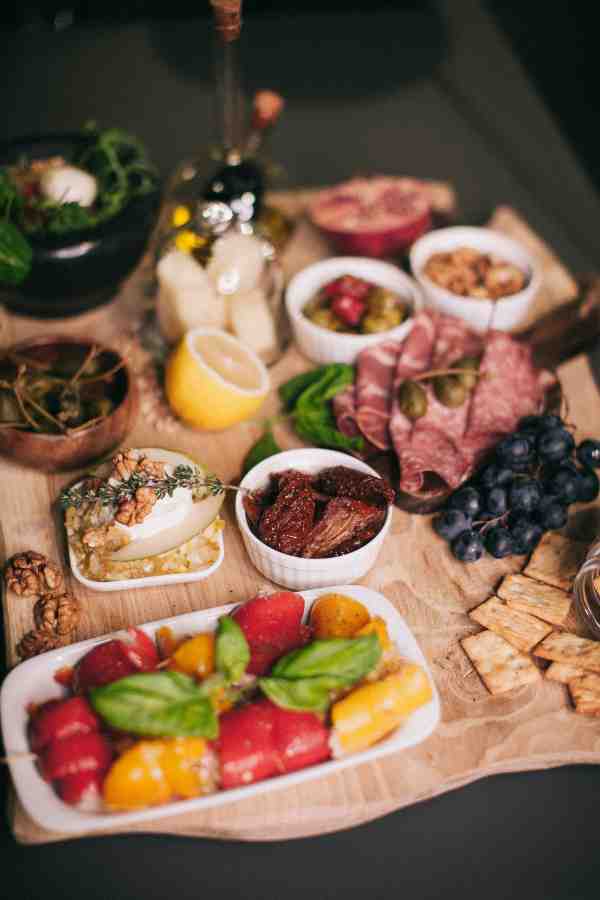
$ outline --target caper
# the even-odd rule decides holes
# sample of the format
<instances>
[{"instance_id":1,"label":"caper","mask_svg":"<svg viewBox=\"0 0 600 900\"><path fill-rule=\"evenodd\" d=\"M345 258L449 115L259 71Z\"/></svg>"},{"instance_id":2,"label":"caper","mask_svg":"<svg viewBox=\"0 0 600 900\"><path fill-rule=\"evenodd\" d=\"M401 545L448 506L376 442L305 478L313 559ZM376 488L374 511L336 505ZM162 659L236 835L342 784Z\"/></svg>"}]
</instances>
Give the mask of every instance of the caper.
<instances>
[{"instance_id":1,"label":"caper","mask_svg":"<svg viewBox=\"0 0 600 900\"><path fill-rule=\"evenodd\" d=\"M399 399L400 409L406 417L413 421L417 420L426 414L428 405L426 391L420 384L410 380L406 380L402 384L399 390Z\"/></svg>"},{"instance_id":2,"label":"caper","mask_svg":"<svg viewBox=\"0 0 600 900\"><path fill-rule=\"evenodd\" d=\"M466 372L462 372L455 376L462 385L468 390L472 390L477 383L480 358L473 356L465 356L452 364L452 368L461 369L467 369L472 371Z\"/></svg>"},{"instance_id":3,"label":"caper","mask_svg":"<svg viewBox=\"0 0 600 900\"><path fill-rule=\"evenodd\" d=\"M465 402L468 392L466 387L458 380L460 376L452 375L447 375L443 376L438 376L433 379L433 388L437 399L446 407L455 408L460 406Z\"/></svg>"}]
</instances>

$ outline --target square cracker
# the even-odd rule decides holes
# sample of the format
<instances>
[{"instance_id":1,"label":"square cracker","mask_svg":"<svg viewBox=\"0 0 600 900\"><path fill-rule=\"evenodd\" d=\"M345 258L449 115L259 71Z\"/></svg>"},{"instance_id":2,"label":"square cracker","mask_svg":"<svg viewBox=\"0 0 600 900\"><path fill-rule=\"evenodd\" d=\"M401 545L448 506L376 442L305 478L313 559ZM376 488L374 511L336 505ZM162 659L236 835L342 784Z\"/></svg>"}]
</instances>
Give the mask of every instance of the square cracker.
<instances>
[{"instance_id":1,"label":"square cracker","mask_svg":"<svg viewBox=\"0 0 600 900\"><path fill-rule=\"evenodd\" d=\"M461 642L462 646L485 685L492 694L499 694L530 683L538 681L541 677L540 672L529 656L519 651L500 636L488 629L477 634L466 637Z\"/></svg>"},{"instance_id":2,"label":"square cracker","mask_svg":"<svg viewBox=\"0 0 600 900\"><path fill-rule=\"evenodd\" d=\"M557 662L567 663L583 670L600 673L600 642L580 637L567 632L559 632L555 631L546 637L533 651L534 655Z\"/></svg>"},{"instance_id":3,"label":"square cracker","mask_svg":"<svg viewBox=\"0 0 600 900\"><path fill-rule=\"evenodd\" d=\"M498 634L518 649L524 652L528 652L552 631L552 626L529 614L509 607L496 597L492 597L482 604L469 612L469 617L483 626Z\"/></svg>"},{"instance_id":4,"label":"square cracker","mask_svg":"<svg viewBox=\"0 0 600 900\"><path fill-rule=\"evenodd\" d=\"M600 716L600 676L595 674L586 673L569 681L569 689L575 708L576 712L587 715Z\"/></svg>"},{"instance_id":5,"label":"square cracker","mask_svg":"<svg viewBox=\"0 0 600 900\"><path fill-rule=\"evenodd\" d=\"M566 590L570 590L576 574L586 554L588 548L585 542L571 540L555 532L549 532L543 536L524 571L525 575L547 584Z\"/></svg>"},{"instance_id":6,"label":"square cracker","mask_svg":"<svg viewBox=\"0 0 600 900\"><path fill-rule=\"evenodd\" d=\"M552 662L549 667L545 670L544 675L546 679L564 684L568 684L571 679L581 676L585 674L584 670L568 663Z\"/></svg>"},{"instance_id":7,"label":"square cracker","mask_svg":"<svg viewBox=\"0 0 600 900\"><path fill-rule=\"evenodd\" d=\"M571 605L571 598L565 591L550 585L541 583L524 575L516 574L506 576L501 583L497 591L498 596L506 601L510 608L531 614L544 621L556 625L563 626L568 617Z\"/></svg>"}]
</instances>

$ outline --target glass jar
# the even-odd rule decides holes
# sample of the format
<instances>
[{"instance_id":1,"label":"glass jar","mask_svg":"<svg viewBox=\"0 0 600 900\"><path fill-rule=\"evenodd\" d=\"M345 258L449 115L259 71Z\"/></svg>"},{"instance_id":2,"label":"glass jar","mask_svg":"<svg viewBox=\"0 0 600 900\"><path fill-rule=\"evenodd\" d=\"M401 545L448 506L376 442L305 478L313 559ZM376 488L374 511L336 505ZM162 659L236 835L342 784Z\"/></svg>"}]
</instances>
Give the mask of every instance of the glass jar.
<instances>
[{"instance_id":1,"label":"glass jar","mask_svg":"<svg viewBox=\"0 0 600 900\"><path fill-rule=\"evenodd\" d=\"M574 596L576 613L580 622L592 636L600 640L600 538L592 544L585 559L576 576L574 583Z\"/></svg>"},{"instance_id":2,"label":"glass jar","mask_svg":"<svg viewBox=\"0 0 600 900\"><path fill-rule=\"evenodd\" d=\"M282 355L286 339L282 302L283 288L283 273L273 245L255 232L251 224L235 214L230 205L218 201L197 204L195 216L190 217L188 209L182 206L178 225L163 235L156 252L156 273L158 285L156 308L158 326L165 341L174 345L189 329L201 326L217 327L230 332L251 349L269 366Z\"/></svg>"}]
</instances>

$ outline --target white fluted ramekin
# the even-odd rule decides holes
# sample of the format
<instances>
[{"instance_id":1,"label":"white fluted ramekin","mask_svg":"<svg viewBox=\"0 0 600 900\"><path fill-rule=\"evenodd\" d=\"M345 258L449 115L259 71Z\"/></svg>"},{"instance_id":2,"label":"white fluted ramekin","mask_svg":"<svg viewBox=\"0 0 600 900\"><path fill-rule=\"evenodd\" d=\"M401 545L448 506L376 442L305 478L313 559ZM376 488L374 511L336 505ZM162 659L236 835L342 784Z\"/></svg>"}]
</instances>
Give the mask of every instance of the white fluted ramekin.
<instances>
[{"instance_id":1,"label":"white fluted ramekin","mask_svg":"<svg viewBox=\"0 0 600 900\"><path fill-rule=\"evenodd\" d=\"M299 272L290 280L286 292L286 307L296 341L302 353L316 363L354 363L360 352L387 339L402 341L412 328L414 316L422 307L421 291L416 282L395 265L370 258L349 256L329 258L308 266ZM323 286L342 275L353 275L395 292L411 307L411 316L395 328L382 332L367 335L338 333L314 324L302 311L305 306Z\"/></svg>"},{"instance_id":2,"label":"white fluted ramekin","mask_svg":"<svg viewBox=\"0 0 600 900\"><path fill-rule=\"evenodd\" d=\"M235 508L237 522L247 552L253 565L268 579L276 584L296 590L333 586L342 583L352 583L365 576L374 564L390 527L392 518L392 506L389 507L382 528L374 538L362 547L343 556L321 559L306 559L285 554L270 548L254 535L248 524L243 506L242 492L238 491ZM363 462L340 452L315 448L303 448L280 453L268 458L251 469L242 481L240 487L245 489L254 490L266 487L271 474L293 468L313 475L330 466L343 465L379 477L377 472Z\"/></svg>"},{"instance_id":3,"label":"white fluted ramekin","mask_svg":"<svg viewBox=\"0 0 600 900\"><path fill-rule=\"evenodd\" d=\"M477 331L486 331L489 327L506 331L516 328L524 321L531 305L541 286L542 279L540 266L531 254L521 244L490 228L480 227L454 226L433 231L417 240L410 250L410 264L413 275L422 288L425 305L433 306L445 313L462 318ZM450 252L460 247L469 247L483 254L493 254L505 261L514 264L525 273L527 280L525 288L517 293L495 300L457 295L438 285L425 275L424 269L428 261L434 254Z\"/></svg>"}]
</instances>

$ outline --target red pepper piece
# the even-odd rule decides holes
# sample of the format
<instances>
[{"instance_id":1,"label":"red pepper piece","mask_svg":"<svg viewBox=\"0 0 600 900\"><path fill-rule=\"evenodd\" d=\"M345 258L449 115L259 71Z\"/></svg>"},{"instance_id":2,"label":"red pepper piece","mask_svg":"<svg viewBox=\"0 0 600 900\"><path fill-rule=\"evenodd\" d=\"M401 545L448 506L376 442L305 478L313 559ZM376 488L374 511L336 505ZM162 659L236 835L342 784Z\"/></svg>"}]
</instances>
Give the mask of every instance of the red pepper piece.
<instances>
[{"instance_id":1,"label":"red pepper piece","mask_svg":"<svg viewBox=\"0 0 600 900\"><path fill-rule=\"evenodd\" d=\"M219 753L221 777L221 788L226 789L243 786L272 776L277 773L278 769L273 740L273 733L275 718L275 705L265 699L235 709L224 714L220 719L220 733L216 744Z\"/></svg>"},{"instance_id":2,"label":"red pepper piece","mask_svg":"<svg viewBox=\"0 0 600 900\"><path fill-rule=\"evenodd\" d=\"M364 300L373 286L372 284L365 280L351 275L344 275L326 284L322 289L325 294L329 297L334 298L339 295L347 295L359 300Z\"/></svg>"},{"instance_id":3,"label":"red pepper piece","mask_svg":"<svg viewBox=\"0 0 600 900\"><path fill-rule=\"evenodd\" d=\"M331 754L329 743L329 730L320 718L315 713L290 710L276 707L275 718L274 739L275 751L280 771L287 773L295 771L327 760Z\"/></svg>"},{"instance_id":4,"label":"red pepper piece","mask_svg":"<svg viewBox=\"0 0 600 900\"><path fill-rule=\"evenodd\" d=\"M331 310L341 321L351 327L355 327L359 325L361 319L365 312L366 308L365 302L348 294L339 294L331 301Z\"/></svg>"},{"instance_id":5,"label":"red pepper piece","mask_svg":"<svg viewBox=\"0 0 600 900\"><path fill-rule=\"evenodd\" d=\"M52 742L69 738L75 735L85 734L99 730L99 720L85 697L77 696L62 700L52 700L39 707L31 722L31 746L33 751L37 753Z\"/></svg>"},{"instance_id":6,"label":"red pepper piece","mask_svg":"<svg viewBox=\"0 0 600 900\"><path fill-rule=\"evenodd\" d=\"M103 773L92 770L66 776L55 784L58 792L62 800L69 805L94 808L101 795L103 778Z\"/></svg>"},{"instance_id":7,"label":"red pepper piece","mask_svg":"<svg viewBox=\"0 0 600 900\"><path fill-rule=\"evenodd\" d=\"M268 671L273 662L281 656L305 643L310 634L302 623L304 611L304 602L302 597L292 592L283 591L274 594L256 597L246 603L234 612L233 617L244 633L250 647L251 657L247 670L251 674L263 674Z\"/></svg>"},{"instance_id":8,"label":"red pepper piece","mask_svg":"<svg viewBox=\"0 0 600 900\"><path fill-rule=\"evenodd\" d=\"M49 781L63 779L68 776L75 775L85 772L92 772L105 773L109 767L113 756L112 748L107 738L98 732L93 732L86 734L80 734L61 740L55 741L45 748L40 758L40 765L44 778Z\"/></svg>"},{"instance_id":9,"label":"red pepper piece","mask_svg":"<svg viewBox=\"0 0 600 900\"><path fill-rule=\"evenodd\" d=\"M153 641L139 629L129 628L117 638L98 645L88 652L78 664L73 681L74 689L83 693L94 687L110 683L139 671L152 671L159 662L158 653Z\"/></svg>"}]
</instances>

